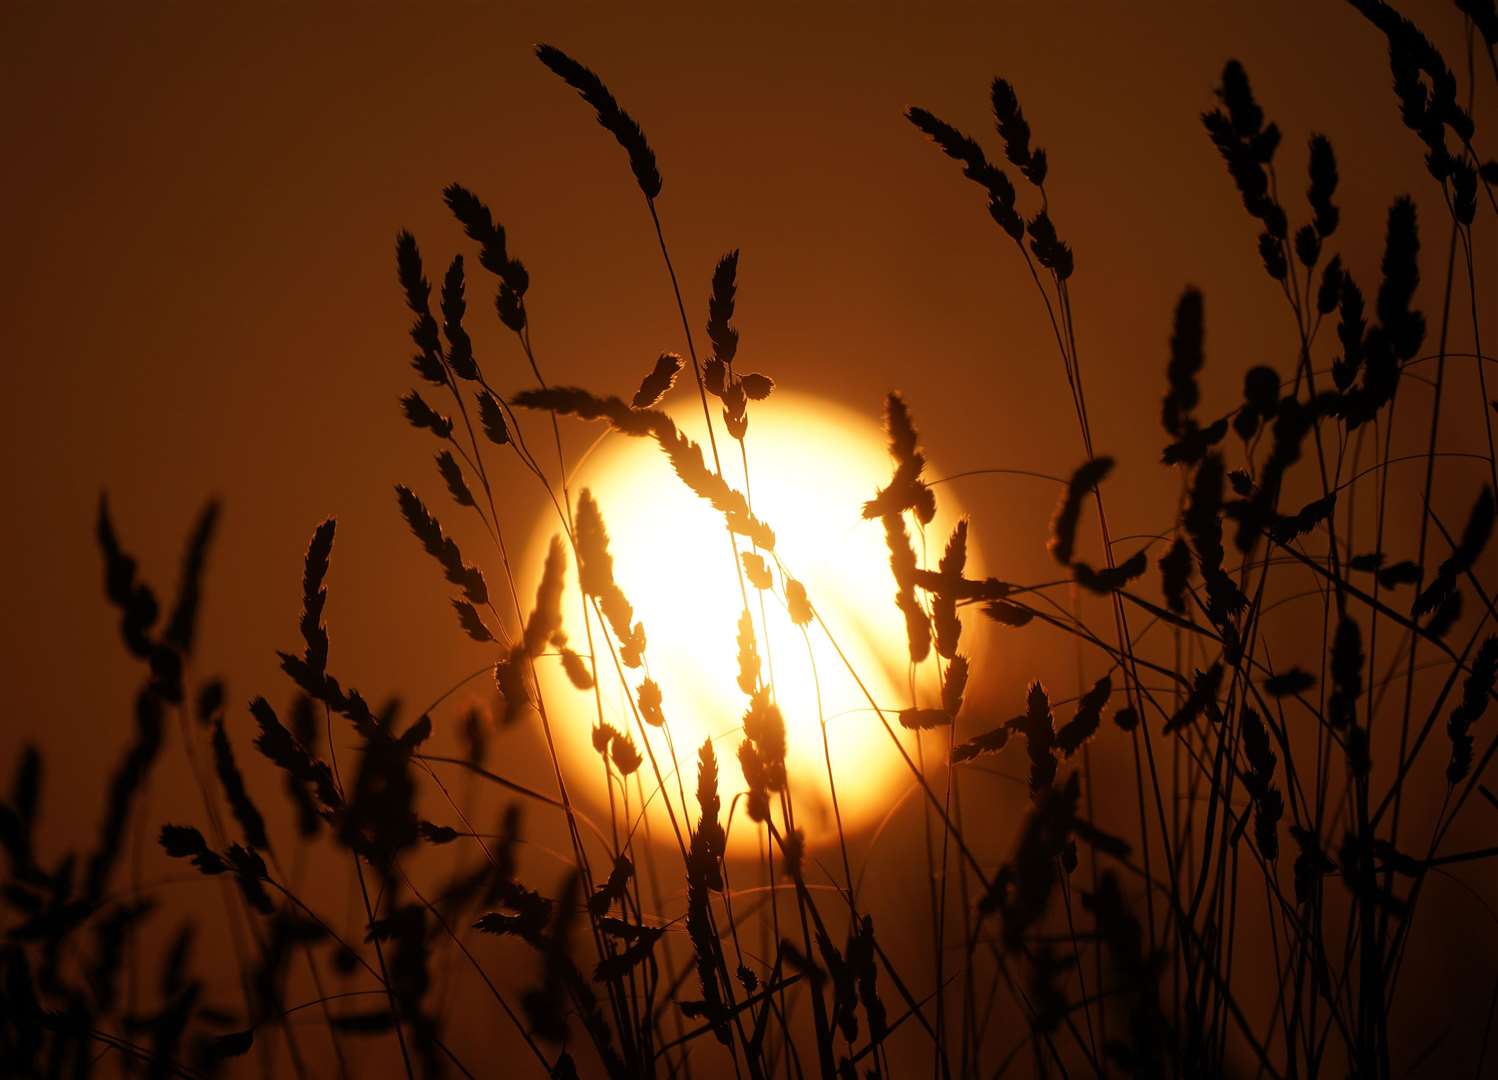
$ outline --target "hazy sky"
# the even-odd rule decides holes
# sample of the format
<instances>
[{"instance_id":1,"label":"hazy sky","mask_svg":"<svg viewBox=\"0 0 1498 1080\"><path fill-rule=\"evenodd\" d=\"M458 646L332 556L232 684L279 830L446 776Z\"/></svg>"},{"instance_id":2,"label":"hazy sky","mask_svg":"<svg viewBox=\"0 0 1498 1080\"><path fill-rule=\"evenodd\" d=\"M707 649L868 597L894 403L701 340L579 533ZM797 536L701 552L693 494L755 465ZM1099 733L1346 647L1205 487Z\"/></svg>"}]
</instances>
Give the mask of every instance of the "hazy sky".
<instances>
[{"instance_id":1,"label":"hazy sky","mask_svg":"<svg viewBox=\"0 0 1498 1080\"><path fill-rule=\"evenodd\" d=\"M659 204L694 325L705 319L708 277L719 254L738 246L740 357L786 384L874 416L887 389L905 390L933 459L947 471L996 465L1066 472L1082 458L1058 361L1027 273L985 211L981 195L901 117L915 103L974 133L998 156L986 99L991 77L1009 77L1050 160L1053 218L1077 256L1073 292L1095 435L1124 462L1112 486L1118 533L1160 531L1173 511L1176 482L1157 469L1159 407L1172 305L1187 282L1207 295L1206 414L1232 408L1249 364L1292 368L1293 324L1254 255L1255 231L1198 120L1228 56L1244 61L1265 111L1283 128L1281 195L1303 216L1305 141L1313 130L1332 136L1341 168L1342 257L1371 289L1386 206L1405 191L1442 218L1414 138L1398 127L1381 36L1343 4L1251 4L895 4L745 5L357 4L109 5L9 3L0 12L0 108L8 151L0 183L7 270L0 298L10 528L0 531L9 732L69 738L70 753L49 758L55 782L97 786L114 760L137 673L121 655L91 532L99 490L109 489L120 534L161 592L171 593L180 543L202 498L216 492L226 503L201 632L203 668L228 672L233 702L266 690L285 698L273 651L294 643L301 555L312 526L331 513L340 518L330 606L335 668L350 684L426 701L486 655L457 634L438 575L406 534L389 491L400 480L437 493L429 441L402 424L396 400L413 382L391 247L398 227L415 231L433 272L469 244L441 206L441 187L458 179L486 198L533 278L528 303L539 357L551 380L629 392L660 350L682 348L680 327L643 203L618 148L530 50L549 40L594 67L649 134L666 183ZM1053 488L999 481L962 489L984 549L1019 580L1047 573L1043 542ZM519 389L531 380L513 340L492 318L485 279L471 290L477 348L496 384ZM1459 63L1461 25L1450 3L1403 4ZM543 512L539 492L514 471L500 477L519 531ZM1034 661L1072 675L1072 660L1003 653L986 676L1013 688ZM1426 236L1426 281L1437 278L1447 236L1435 224ZM1474 390L1455 383L1456 408L1481 409ZM19 743L14 733L0 742L0 774ZM1478 101L1479 127L1498 103Z\"/></svg>"},{"instance_id":2,"label":"hazy sky","mask_svg":"<svg viewBox=\"0 0 1498 1080\"><path fill-rule=\"evenodd\" d=\"M1187 281L1208 296L1207 408L1230 408L1250 362L1287 363L1288 321L1253 256L1254 232L1198 122L1226 56L1241 57L1269 114L1285 130L1286 187L1300 189L1306 135L1329 131L1341 161L1344 259L1371 279L1383 209L1402 190L1432 196L1413 139L1395 126L1381 39L1340 4L1175 5L808 5L623 12L622 6L482 5L5 5L0 90L10 161L0 177L10 273L3 293L5 441L16 526L0 536L12 577L5 627L12 704L21 727L37 731L120 702L132 676L116 658L90 530L98 490L110 489L123 535L164 590L198 500L216 491L227 505L206 615L204 654L259 687L271 680L274 648L293 634L297 562L313 523L339 514L338 649L344 668L437 680L459 660L381 645L393 632L416 642L448 641L448 614L394 511L390 483L429 479L428 443L402 426L394 402L412 381L390 246L397 227L414 229L434 265L469 247L441 205L440 188L458 178L488 199L534 280L528 299L541 363L568 380L613 391L630 388L660 349L681 347L680 330L643 206L618 149L529 50L549 39L596 67L649 133L666 180L660 207L695 318L704 318L708 275L718 254L739 246L742 357L786 383L873 414L885 389L906 389L934 458L952 468L999 464L1066 469L1079 454L1057 360L1031 286L971 186L900 117L919 102L994 145L985 88L996 72L1010 78L1050 159L1055 220L1076 253L1080 346L1100 444L1140 458L1116 483L1155 490L1156 421L1171 307ZM967 492L988 543L1037 548L1053 493L1013 484ZM479 349L500 385L524 385L520 354L488 312L488 284L475 284ZM1448 44L1460 30L1448 4L1431 4L1423 21ZM1171 506L1168 492L1133 523L1158 528ZM517 516L540 511L535 490L515 484ZM78 768L89 770L106 748L82 745Z\"/></svg>"}]
</instances>

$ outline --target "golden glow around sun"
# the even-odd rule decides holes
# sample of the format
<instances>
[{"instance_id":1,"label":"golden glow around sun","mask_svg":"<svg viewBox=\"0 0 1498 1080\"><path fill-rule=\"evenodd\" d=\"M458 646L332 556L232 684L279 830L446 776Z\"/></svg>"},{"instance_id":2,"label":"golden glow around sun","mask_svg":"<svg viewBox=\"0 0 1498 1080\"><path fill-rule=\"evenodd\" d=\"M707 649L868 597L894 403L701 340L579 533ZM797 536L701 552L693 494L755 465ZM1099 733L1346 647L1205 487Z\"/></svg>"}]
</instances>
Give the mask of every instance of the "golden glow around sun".
<instances>
[{"instance_id":1,"label":"golden glow around sun","mask_svg":"<svg viewBox=\"0 0 1498 1080\"><path fill-rule=\"evenodd\" d=\"M736 756L747 699L737 685L736 630L744 605L722 516L683 485L654 441L606 434L570 476L571 495L590 488L607 526L616 578L646 632L645 669L623 669L631 691L647 673L661 686L666 729L645 727L679 822L684 792L688 818L696 822L697 750L707 737L715 740L725 826L731 806L730 851L754 851L757 828L734 798L746 789ZM804 584L810 601L913 758L915 737L898 727L896 713L911 702L903 618L896 609L882 526L861 518L862 503L887 481L892 467L878 423L828 402L780 391L752 411L748 439L749 490L754 512L776 532L776 554L788 572ZM786 614L783 577L777 569L772 591L748 590L764 677L772 685L787 726L787 769L796 822L813 844L836 835L828 779L828 751L844 828L850 835L876 824L913 779L867 698L816 621L801 631ZM554 655L536 665L569 788L596 822L609 820L603 766L590 738L599 710L594 693L574 688ZM596 612L590 612L604 719L640 743L641 732ZM656 842L673 842L648 754L628 790L630 822L639 814L638 777L650 804L649 830ZM562 613L569 645L582 654L589 646L571 553ZM695 395L679 390L672 416L712 463ZM941 511L924 538L934 562L960 512L944 489ZM739 490L745 489L740 448L717 429L725 476ZM532 539L525 566L539 568L554 527L546 525ZM926 705L937 701L935 674L926 664L918 688ZM945 755L945 733L927 737L929 752ZM624 810L615 773L615 805Z\"/></svg>"}]
</instances>

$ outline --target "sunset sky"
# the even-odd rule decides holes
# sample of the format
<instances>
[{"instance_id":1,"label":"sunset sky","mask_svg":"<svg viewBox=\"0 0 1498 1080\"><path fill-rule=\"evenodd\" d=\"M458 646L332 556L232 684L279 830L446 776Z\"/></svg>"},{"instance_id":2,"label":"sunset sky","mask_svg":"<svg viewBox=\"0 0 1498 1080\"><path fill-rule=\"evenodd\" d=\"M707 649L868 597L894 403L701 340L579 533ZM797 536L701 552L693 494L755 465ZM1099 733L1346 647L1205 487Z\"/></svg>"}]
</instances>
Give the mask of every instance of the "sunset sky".
<instances>
[{"instance_id":1,"label":"sunset sky","mask_svg":"<svg viewBox=\"0 0 1498 1080\"><path fill-rule=\"evenodd\" d=\"M302 557L312 527L331 514L340 520L328 615L340 678L418 709L488 655L459 634L437 573L407 534L390 491L397 481L438 492L429 441L402 423L397 399L413 382L392 246L398 228L415 233L434 277L455 252L474 253L440 199L456 179L486 199L532 277L527 301L538 359L550 380L628 396L662 350L683 350L681 328L648 215L618 147L532 54L534 42L552 41L597 70L647 132L665 180L658 205L695 331L705 319L709 277L720 254L738 247L740 358L788 388L877 420L887 390L905 392L937 476L995 465L1065 474L1084 458L1048 325L1028 276L970 184L901 115L922 104L997 150L986 91L996 73L1012 81L1051 164L1051 213L1077 256L1072 288L1094 436L1121 464L1109 487L1115 534L1160 533L1181 492L1159 465L1159 416L1172 308L1187 283L1206 294L1205 416L1234 408L1248 365L1293 369L1293 322L1255 255L1255 231L1199 121L1229 56L1244 62L1262 106L1284 132L1282 194L1299 205L1310 133L1331 135L1341 171L1342 259L1372 289L1386 208L1410 191L1430 221L1422 260L1427 284L1441 273L1447 224L1414 138L1398 126L1382 37L1340 3L988 4L554 5L544 3L137 5L12 3L0 8L0 112L10 151L0 177L8 272L0 303L7 359L0 369L11 527L0 530L8 716L0 770L25 737L67 744L47 758L51 785L97 790L114 762L138 671L117 646L117 616L105 606L93 527L100 490L108 491L119 533L160 593L171 594L182 540L204 498L221 497L225 513L208 580L197 667L226 674L236 709L257 692L287 697L274 652L295 645ZM1020 478L972 478L958 489L989 568L1019 581L1053 573L1043 544L1057 489ZM1012 708L1034 675L1075 680L1076 657L1021 642L991 648L980 692ZM498 325L475 264L469 300L476 347L495 385L519 391L533 380L513 337ZM550 512L539 489L509 460L495 482L519 537ZM1451 3L1405 4L1454 62L1465 55L1460 18ZM1446 392L1472 422L1484 408L1464 366ZM1481 424L1451 427L1446 450L1477 450ZM1470 502L1472 480L1442 492L1456 518ZM1498 273L1490 215L1478 264ZM1498 115L1491 82L1479 80L1479 114ZM563 428L572 453L592 436L575 423ZM1498 291L1479 298L1486 326L1498 315ZM60 833L76 824L59 810L44 825ZM871 491L828 493L856 507Z\"/></svg>"},{"instance_id":2,"label":"sunset sky","mask_svg":"<svg viewBox=\"0 0 1498 1080\"><path fill-rule=\"evenodd\" d=\"M1348 264L1375 272L1377 223L1395 193L1430 194L1415 142L1391 122L1385 53L1376 33L1338 5L963 5L936 13L907 4L638 13L546 5L166 6L121 10L20 3L4 8L3 107L15 154L2 176L12 281L1 297L11 359L3 368L14 527L0 537L12 576L5 628L14 724L36 732L103 721L133 682L102 600L91 526L99 489L109 489L123 533L164 591L199 500L218 493L226 508L205 617L204 662L226 668L243 695L275 684L274 651L293 635L299 560L310 527L329 513L341 518L335 646L350 677L418 694L466 665L463 642L393 507L392 482L430 479L426 443L401 425L395 400L411 382L391 245L397 228L411 228L436 266L467 246L439 195L456 178L486 197L533 276L529 303L540 360L582 386L629 391L661 349L681 349L680 329L646 215L619 152L529 52L534 41L553 40L596 67L648 130L666 180L660 207L692 311L704 319L708 274L722 251L742 248L739 318L745 358L793 389L825 395L874 418L887 388L906 389L934 461L949 471L999 464L1067 469L1079 454L1058 366L1032 289L971 187L900 116L920 103L974 133L990 132L986 82L1000 72L1017 85L1039 142L1049 150L1055 216L1077 252L1076 307L1098 441L1126 460L1116 488L1138 495L1138 528L1158 527L1172 506L1151 469L1171 307L1188 281L1207 294L1207 406L1232 407L1248 364L1279 361L1289 316L1259 314L1276 297L1254 258L1252 229L1199 123L1227 55L1243 60L1295 163L1311 130L1331 132L1340 160ZM1037 567L1054 491L1012 482L968 493L985 546ZM501 384L524 385L523 359L474 288L479 350ZM114 746L83 739L63 767L82 781L100 775ZM1445 44L1461 36L1450 5L1429 3L1421 21ZM540 513L539 492L515 482L518 515Z\"/></svg>"}]
</instances>

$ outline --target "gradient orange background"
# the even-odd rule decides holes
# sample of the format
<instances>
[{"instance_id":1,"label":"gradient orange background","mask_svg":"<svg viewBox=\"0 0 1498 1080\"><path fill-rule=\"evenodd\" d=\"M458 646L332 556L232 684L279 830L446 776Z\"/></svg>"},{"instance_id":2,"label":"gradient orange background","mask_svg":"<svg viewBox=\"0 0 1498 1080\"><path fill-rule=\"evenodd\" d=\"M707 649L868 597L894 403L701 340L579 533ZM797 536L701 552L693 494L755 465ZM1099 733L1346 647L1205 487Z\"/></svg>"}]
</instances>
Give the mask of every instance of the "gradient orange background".
<instances>
[{"instance_id":1,"label":"gradient orange background","mask_svg":"<svg viewBox=\"0 0 1498 1080\"><path fill-rule=\"evenodd\" d=\"M486 657L456 631L437 573L406 534L390 491L399 480L436 493L427 438L403 426L396 399L412 382L391 246L397 227L417 233L431 273L469 245L440 202L440 188L457 179L486 198L533 278L526 305L547 374L614 394L632 388L660 350L682 348L680 327L646 213L619 149L529 49L550 40L596 68L650 136L666 181L660 207L694 324L704 319L708 276L718 255L739 246L740 357L786 384L874 415L887 388L905 390L932 458L948 471L997 465L1065 472L1082 457L1054 348L1026 272L986 214L980 194L900 116L920 103L993 146L985 89L994 73L1012 80L1050 165L1054 218L1078 258L1073 290L1095 439L1123 462L1108 488L1115 534L1162 530L1174 509L1175 481L1158 468L1158 412L1172 305L1188 281L1207 294L1206 416L1234 407L1247 365L1292 366L1293 323L1254 255L1254 231L1198 121L1227 56L1243 60L1266 112L1286 133L1280 166L1298 206L1307 135L1328 132L1340 160L1343 260L1371 287L1387 204L1408 190L1425 210L1424 281L1439 278L1446 231L1414 139L1398 125L1381 37L1342 4L1273 3L654 6L511 4L6 5L0 13L5 288L0 290L9 527L0 531L7 713L0 774L28 737L49 748L45 836L77 829L56 803L66 789L90 792L79 819L92 828L98 792L123 740L138 673L119 650L91 531L99 489L109 490L122 539L161 593L170 595L181 541L202 498L219 493L226 508L209 575L197 668L228 675L232 701L287 694L272 650L294 645L302 549L315 522L339 516L329 612L335 671L374 697L399 691L416 707ZM1004 577L1035 581L1051 572L1042 542L1055 490L1026 480L975 480L962 489L987 558ZM983 673L985 693L1015 704L1027 677L1075 678L1072 652L1043 657L1019 637ZM487 280L469 289L480 358L497 386L529 384L514 339L492 319ZM1457 974L1491 972L1495 935L1490 920L1431 955ZM1462 53L1459 14L1446 2L1404 5L1456 63ZM507 463L504 485L517 533L542 512L541 493ZM1476 395L1455 373L1447 400L1473 414L1444 448L1476 450ZM1478 476L1444 470L1452 516L1466 509ZM169 747L157 772L157 802L186 772ZM1494 281L1493 220L1484 211L1479 256ZM1491 86L1479 79L1478 130L1492 125ZM261 798L274 822L286 816L267 781ZM231 713L242 758L250 755L242 714ZM1492 326L1498 298L1487 293L1481 317Z\"/></svg>"}]
</instances>

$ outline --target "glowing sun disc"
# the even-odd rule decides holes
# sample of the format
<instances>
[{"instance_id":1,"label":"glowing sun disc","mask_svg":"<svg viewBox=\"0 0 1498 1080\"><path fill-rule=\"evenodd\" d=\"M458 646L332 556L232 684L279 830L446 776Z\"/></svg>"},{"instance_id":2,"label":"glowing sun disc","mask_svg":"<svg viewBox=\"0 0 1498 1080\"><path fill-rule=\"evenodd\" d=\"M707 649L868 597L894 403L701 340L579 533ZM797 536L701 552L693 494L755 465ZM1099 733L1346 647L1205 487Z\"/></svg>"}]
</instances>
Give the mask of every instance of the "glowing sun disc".
<instances>
[{"instance_id":1,"label":"glowing sun disc","mask_svg":"<svg viewBox=\"0 0 1498 1080\"><path fill-rule=\"evenodd\" d=\"M911 703L905 625L892 600L894 590L882 524L861 518L862 503L889 479L892 465L877 422L823 400L779 391L752 411L747 443L749 492L755 514L776 532L775 556L805 589L827 632L814 621L802 631L787 616L782 572L775 568L773 590L747 592L765 679L772 684L787 725L787 770L796 823L814 845L837 835L828 760L844 829L850 836L878 822L913 778L869 701L872 696L913 759L915 737L898 726L897 713ZM753 852L760 829L747 819L737 752L747 699L738 686L736 633L744 602L722 515L683 485L653 439L603 436L568 478L573 501L584 487L593 492L608 531L615 575L647 637L644 669L623 669L629 689L621 682L608 630L590 609L603 719L641 744L642 729L629 697L647 674L661 686L666 729L644 727L652 752L627 787L630 824L640 811L640 783L649 805L648 831L657 842L673 843L667 798L683 835L697 819L698 749L711 737L717 755L723 823L733 808L730 850ZM555 655L537 661L538 677L572 796L582 798L594 820L608 820L610 801L592 734L600 708L593 692L574 688ZM562 612L569 646L582 654L589 645L571 552ZM699 405L689 386L676 391L672 416L712 463ZM924 534L934 562L961 512L945 489L940 513ZM740 491L746 487L740 447L717 428L725 478ZM538 569L556 526L553 518L537 527L524 566ZM938 689L928 661L917 684L923 705L936 705ZM625 806L615 773L613 799L621 816ZM753 550L745 538L735 537L738 552ZM911 530L919 556L923 538Z\"/></svg>"}]
</instances>

